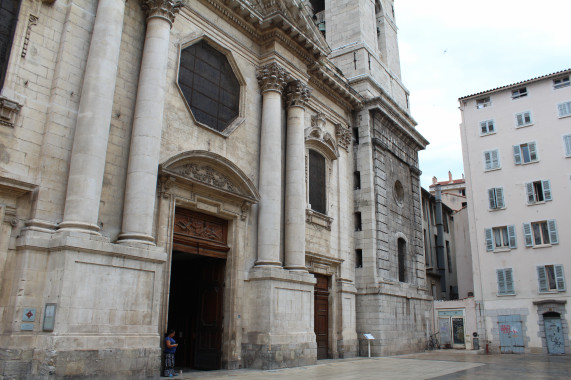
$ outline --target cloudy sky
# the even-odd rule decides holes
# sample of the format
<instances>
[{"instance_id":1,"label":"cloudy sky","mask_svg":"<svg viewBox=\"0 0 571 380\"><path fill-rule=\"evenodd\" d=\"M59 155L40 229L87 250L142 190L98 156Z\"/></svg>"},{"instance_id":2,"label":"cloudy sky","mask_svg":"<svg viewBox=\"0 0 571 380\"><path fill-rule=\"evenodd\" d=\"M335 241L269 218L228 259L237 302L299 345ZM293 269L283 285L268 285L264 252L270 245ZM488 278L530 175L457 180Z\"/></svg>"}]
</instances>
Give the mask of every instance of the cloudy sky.
<instances>
[{"instance_id":1,"label":"cloudy sky","mask_svg":"<svg viewBox=\"0 0 571 380\"><path fill-rule=\"evenodd\" d=\"M461 119L457 98L467 95L562 70L571 67L571 0L545 0L541 2L526 0L395 0L396 19L399 30L399 43L403 82L410 92L411 112L418 124L417 128L430 142L428 148L420 153L421 185L427 188L434 175L440 180L447 180L449 169L455 178L460 178L463 172L459 125Z\"/></svg>"}]
</instances>

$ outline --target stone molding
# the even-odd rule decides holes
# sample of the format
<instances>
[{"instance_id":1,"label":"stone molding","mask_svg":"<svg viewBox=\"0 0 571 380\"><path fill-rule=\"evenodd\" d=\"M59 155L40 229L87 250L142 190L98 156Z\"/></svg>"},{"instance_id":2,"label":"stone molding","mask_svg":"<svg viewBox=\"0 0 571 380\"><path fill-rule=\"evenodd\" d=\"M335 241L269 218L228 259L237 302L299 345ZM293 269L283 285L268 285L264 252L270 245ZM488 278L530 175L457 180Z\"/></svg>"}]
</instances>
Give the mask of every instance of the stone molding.
<instances>
[{"instance_id":1,"label":"stone molding","mask_svg":"<svg viewBox=\"0 0 571 380\"><path fill-rule=\"evenodd\" d=\"M22 106L20 104L5 97L0 97L0 125L6 125L4 126L14 127L16 116L19 112Z\"/></svg>"},{"instance_id":2,"label":"stone molding","mask_svg":"<svg viewBox=\"0 0 571 380\"><path fill-rule=\"evenodd\" d=\"M256 72L256 77L259 83L262 93L268 91L276 91L282 94L290 75L288 72L275 62L266 65L259 68Z\"/></svg>"},{"instance_id":3,"label":"stone molding","mask_svg":"<svg viewBox=\"0 0 571 380\"><path fill-rule=\"evenodd\" d=\"M352 134L350 129L345 127L341 124L336 124L335 126L336 130L336 134L338 142L339 147L340 146L347 151L351 145L352 138Z\"/></svg>"},{"instance_id":4,"label":"stone molding","mask_svg":"<svg viewBox=\"0 0 571 380\"><path fill-rule=\"evenodd\" d=\"M152 18L162 18L169 22L169 23L172 28L172 23L174 22L175 16L179 11L182 6L182 2L177 0L142 0L141 6L147 17L147 21Z\"/></svg>"},{"instance_id":5,"label":"stone molding","mask_svg":"<svg viewBox=\"0 0 571 380\"><path fill-rule=\"evenodd\" d=\"M311 95L312 89L305 84L299 80L295 80L288 83L286 90L286 102L287 108L294 107L299 107L304 108L308 101Z\"/></svg>"},{"instance_id":6,"label":"stone molding","mask_svg":"<svg viewBox=\"0 0 571 380\"><path fill-rule=\"evenodd\" d=\"M324 125L319 122L314 123L314 118L318 119L322 116L318 115L312 116L312 126L305 129L304 133L305 137L306 146L310 146L316 148L331 161L338 158L339 154L335 140L331 134L324 129Z\"/></svg>"},{"instance_id":7,"label":"stone molding","mask_svg":"<svg viewBox=\"0 0 571 380\"><path fill-rule=\"evenodd\" d=\"M333 218L315 211L310 209L306 209L306 223L308 223L325 229L331 232L331 226L333 222Z\"/></svg>"}]
</instances>

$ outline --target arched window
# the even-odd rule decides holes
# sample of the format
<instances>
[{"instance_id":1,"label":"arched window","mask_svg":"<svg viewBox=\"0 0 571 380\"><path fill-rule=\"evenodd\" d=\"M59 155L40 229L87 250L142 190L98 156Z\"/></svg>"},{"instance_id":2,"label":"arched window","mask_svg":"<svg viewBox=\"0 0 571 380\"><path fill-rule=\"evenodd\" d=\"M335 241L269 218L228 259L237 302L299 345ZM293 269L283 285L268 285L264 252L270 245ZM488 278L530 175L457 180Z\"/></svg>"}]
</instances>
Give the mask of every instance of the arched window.
<instances>
[{"instance_id":1,"label":"arched window","mask_svg":"<svg viewBox=\"0 0 571 380\"><path fill-rule=\"evenodd\" d=\"M403 238L399 238L398 241L398 276L399 282L406 282L406 268L405 264L406 254L406 242Z\"/></svg>"},{"instance_id":2,"label":"arched window","mask_svg":"<svg viewBox=\"0 0 571 380\"><path fill-rule=\"evenodd\" d=\"M309 202L312 210L325 214L326 214L326 162L324 157L316 151L309 149L309 173L308 177L309 189Z\"/></svg>"},{"instance_id":3,"label":"arched window","mask_svg":"<svg viewBox=\"0 0 571 380\"><path fill-rule=\"evenodd\" d=\"M0 2L0 89L3 87L11 49L20 6L20 0L4 0Z\"/></svg>"}]
</instances>

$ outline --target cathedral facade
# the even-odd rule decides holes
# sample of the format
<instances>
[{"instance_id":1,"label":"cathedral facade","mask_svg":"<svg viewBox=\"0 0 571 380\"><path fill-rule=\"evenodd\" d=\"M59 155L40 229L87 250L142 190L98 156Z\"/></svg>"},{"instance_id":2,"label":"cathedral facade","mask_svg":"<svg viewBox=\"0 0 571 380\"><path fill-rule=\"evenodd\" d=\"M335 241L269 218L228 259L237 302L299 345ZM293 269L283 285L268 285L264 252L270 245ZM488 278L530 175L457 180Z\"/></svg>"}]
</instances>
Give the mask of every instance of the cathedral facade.
<instances>
[{"instance_id":1,"label":"cathedral facade","mask_svg":"<svg viewBox=\"0 0 571 380\"><path fill-rule=\"evenodd\" d=\"M177 366L200 369L275 368L313 364L319 359L359 356L367 345L363 334L373 334L372 355L421 351L430 328L430 296L426 290L417 152L429 143L417 132L409 110L408 93L401 80L393 0L326 1L278 0L135 0L10 0L2 2L0 105L0 378L157 378L161 365L162 337L167 328L176 329Z\"/></svg>"}]
</instances>

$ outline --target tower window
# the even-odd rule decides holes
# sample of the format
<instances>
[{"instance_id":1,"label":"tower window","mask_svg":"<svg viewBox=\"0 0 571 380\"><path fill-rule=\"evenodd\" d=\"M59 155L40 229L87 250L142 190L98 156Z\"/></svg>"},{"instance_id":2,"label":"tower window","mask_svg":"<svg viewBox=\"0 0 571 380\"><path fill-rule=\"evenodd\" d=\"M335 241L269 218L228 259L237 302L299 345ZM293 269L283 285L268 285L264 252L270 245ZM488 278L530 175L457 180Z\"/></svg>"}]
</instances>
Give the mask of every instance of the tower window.
<instances>
[{"instance_id":1,"label":"tower window","mask_svg":"<svg viewBox=\"0 0 571 380\"><path fill-rule=\"evenodd\" d=\"M400 238L398 240L398 276L399 282L405 282L406 280L406 270L405 266L406 250L406 243L404 239Z\"/></svg>"},{"instance_id":2,"label":"tower window","mask_svg":"<svg viewBox=\"0 0 571 380\"><path fill-rule=\"evenodd\" d=\"M0 4L0 83L0 89L3 87L11 49L21 1L17 0L3 0Z\"/></svg>"},{"instance_id":3,"label":"tower window","mask_svg":"<svg viewBox=\"0 0 571 380\"><path fill-rule=\"evenodd\" d=\"M312 210L325 214L326 214L326 182L325 177L326 173L325 162L325 158L317 152L313 150L309 150L309 176L308 180L309 184L309 201Z\"/></svg>"}]
</instances>

